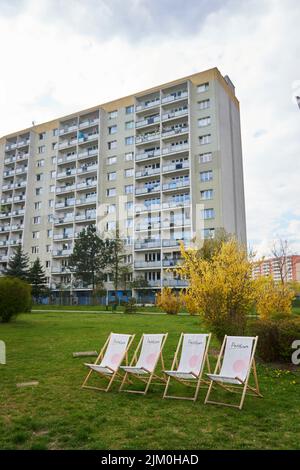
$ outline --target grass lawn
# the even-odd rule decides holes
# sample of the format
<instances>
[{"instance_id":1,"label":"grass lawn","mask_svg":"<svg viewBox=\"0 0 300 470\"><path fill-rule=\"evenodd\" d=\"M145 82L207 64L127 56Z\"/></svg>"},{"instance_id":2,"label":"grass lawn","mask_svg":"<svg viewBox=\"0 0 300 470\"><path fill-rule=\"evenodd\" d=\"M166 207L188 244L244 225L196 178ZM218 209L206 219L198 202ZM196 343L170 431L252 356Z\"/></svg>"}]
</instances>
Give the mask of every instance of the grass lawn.
<instances>
[{"instance_id":1,"label":"grass lawn","mask_svg":"<svg viewBox=\"0 0 300 470\"><path fill-rule=\"evenodd\" d=\"M79 389L87 371L83 364L84 358L72 358L72 351L99 350L110 331L136 333L135 346L141 333L170 332L165 349L165 366L170 367L180 332L203 332L198 318L186 316L104 314L44 312L20 315L12 324L0 324L0 338L7 343L7 366L0 365L0 449L238 449L300 449L300 437L299 376L259 365L258 372L263 399L247 397L243 411L203 404L205 390L201 390L196 405L188 401L162 400L162 387L156 386L151 388L147 396L119 393L116 385L110 393ZM15 383L38 380L39 386L18 389ZM212 345L212 351L220 346L214 341ZM181 391L178 384L177 393Z\"/></svg>"}]
</instances>

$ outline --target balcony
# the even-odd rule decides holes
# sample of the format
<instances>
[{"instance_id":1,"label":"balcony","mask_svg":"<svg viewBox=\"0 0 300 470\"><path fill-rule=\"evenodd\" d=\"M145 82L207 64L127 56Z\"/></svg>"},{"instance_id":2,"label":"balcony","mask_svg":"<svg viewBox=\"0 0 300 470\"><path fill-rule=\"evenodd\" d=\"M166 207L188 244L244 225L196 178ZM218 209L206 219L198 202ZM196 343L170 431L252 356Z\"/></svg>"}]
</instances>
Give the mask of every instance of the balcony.
<instances>
[{"instance_id":1,"label":"balcony","mask_svg":"<svg viewBox=\"0 0 300 470\"><path fill-rule=\"evenodd\" d=\"M20 245L22 244L22 240L20 239L12 239L14 240L10 240L10 242L9 242L11 246L15 246Z\"/></svg>"},{"instance_id":2,"label":"balcony","mask_svg":"<svg viewBox=\"0 0 300 470\"><path fill-rule=\"evenodd\" d=\"M14 202L18 202L25 201L25 195L21 195L19 196L15 196L13 199Z\"/></svg>"},{"instance_id":3,"label":"balcony","mask_svg":"<svg viewBox=\"0 0 300 470\"><path fill-rule=\"evenodd\" d=\"M99 139L99 133L97 132L98 133L94 133L87 136L81 137L78 138L78 145L80 145L84 143L91 142Z\"/></svg>"},{"instance_id":4,"label":"balcony","mask_svg":"<svg viewBox=\"0 0 300 470\"><path fill-rule=\"evenodd\" d=\"M12 211L12 217L17 217L21 216L25 214L25 209L18 209L20 210L16 210Z\"/></svg>"},{"instance_id":5,"label":"balcony","mask_svg":"<svg viewBox=\"0 0 300 470\"><path fill-rule=\"evenodd\" d=\"M0 245L1 247L6 246L10 245L9 244L9 241L7 240L0 240Z\"/></svg>"},{"instance_id":6,"label":"balcony","mask_svg":"<svg viewBox=\"0 0 300 470\"><path fill-rule=\"evenodd\" d=\"M23 146L28 146L30 143L30 139L24 139L20 141L19 141L17 145L18 148L25 147Z\"/></svg>"},{"instance_id":7,"label":"balcony","mask_svg":"<svg viewBox=\"0 0 300 470\"><path fill-rule=\"evenodd\" d=\"M24 180L17 182L14 184L14 188L17 189L23 188L26 187L27 182L25 181L27 180Z\"/></svg>"},{"instance_id":8,"label":"balcony","mask_svg":"<svg viewBox=\"0 0 300 470\"><path fill-rule=\"evenodd\" d=\"M164 155L178 153L189 150L189 145L187 142L186 144L170 145L172 146L164 147L162 150L162 154Z\"/></svg>"},{"instance_id":9,"label":"balcony","mask_svg":"<svg viewBox=\"0 0 300 470\"><path fill-rule=\"evenodd\" d=\"M3 225L1 226L0 227L0 232L9 232L11 228L11 226L9 225Z\"/></svg>"},{"instance_id":10,"label":"balcony","mask_svg":"<svg viewBox=\"0 0 300 470\"><path fill-rule=\"evenodd\" d=\"M14 163L16 160L16 156L10 156L12 157L5 158L4 163L8 165L9 164Z\"/></svg>"},{"instance_id":11,"label":"balcony","mask_svg":"<svg viewBox=\"0 0 300 470\"><path fill-rule=\"evenodd\" d=\"M11 204L13 202L13 198L11 197L7 197L9 198L2 198L1 200L1 204Z\"/></svg>"},{"instance_id":12,"label":"balcony","mask_svg":"<svg viewBox=\"0 0 300 470\"><path fill-rule=\"evenodd\" d=\"M7 143L5 146L5 151L9 151L13 150L17 148L17 143L15 142L11 143Z\"/></svg>"},{"instance_id":13,"label":"balcony","mask_svg":"<svg viewBox=\"0 0 300 470\"><path fill-rule=\"evenodd\" d=\"M70 274L70 272L68 268L69 267L61 266L63 267L58 267L52 266L51 271L52 274L57 274L66 273Z\"/></svg>"},{"instance_id":14,"label":"balcony","mask_svg":"<svg viewBox=\"0 0 300 470\"><path fill-rule=\"evenodd\" d=\"M80 129L88 127L95 125L97 125L99 122L99 118L96 118L92 119L87 119L79 124L79 127Z\"/></svg>"},{"instance_id":15,"label":"balcony","mask_svg":"<svg viewBox=\"0 0 300 470\"><path fill-rule=\"evenodd\" d=\"M73 237L73 232L67 232L69 233L55 234L54 233L53 239L56 240L72 239L74 236Z\"/></svg>"},{"instance_id":16,"label":"balcony","mask_svg":"<svg viewBox=\"0 0 300 470\"><path fill-rule=\"evenodd\" d=\"M92 213L94 214L85 215L87 214L79 214L75 216L75 218L76 222L80 222L84 221L95 220L96 218L96 213Z\"/></svg>"},{"instance_id":17,"label":"balcony","mask_svg":"<svg viewBox=\"0 0 300 470\"><path fill-rule=\"evenodd\" d=\"M82 159L91 157L97 155L98 155L98 148L94 149L88 150L80 152L79 151L78 158L78 159Z\"/></svg>"},{"instance_id":18,"label":"balcony","mask_svg":"<svg viewBox=\"0 0 300 470\"><path fill-rule=\"evenodd\" d=\"M74 138L69 140L61 142L58 144L58 148L59 150L76 146L77 144L77 138Z\"/></svg>"},{"instance_id":19,"label":"balcony","mask_svg":"<svg viewBox=\"0 0 300 470\"><path fill-rule=\"evenodd\" d=\"M66 178L72 176L76 174L76 168L71 168L73 169L70 169L57 173L57 179Z\"/></svg>"},{"instance_id":20,"label":"balcony","mask_svg":"<svg viewBox=\"0 0 300 470\"><path fill-rule=\"evenodd\" d=\"M161 261L148 261L150 262L144 261L135 261L134 264L134 268L137 269L143 269L160 268L161 266Z\"/></svg>"},{"instance_id":21,"label":"balcony","mask_svg":"<svg viewBox=\"0 0 300 470\"><path fill-rule=\"evenodd\" d=\"M159 280L149 280L148 283L149 287L161 287L161 281Z\"/></svg>"},{"instance_id":22,"label":"balcony","mask_svg":"<svg viewBox=\"0 0 300 470\"><path fill-rule=\"evenodd\" d=\"M13 183L11 184L6 184L2 186L2 191L8 191L13 189L14 188L14 184Z\"/></svg>"},{"instance_id":23,"label":"balcony","mask_svg":"<svg viewBox=\"0 0 300 470\"><path fill-rule=\"evenodd\" d=\"M177 220L175 217L173 220L164 221L162 224L162 228L165 229L170 229L176 227L181 227L190 226L191 224L191 220L186 218L179 218L178 216Z\"/></svg>"},{"instance_id":24,"label":"balcony","mask_svg":"<svg viewBox=\"0 0 300 470\"><path fill-rule=\"evenodd\" d=\"M97 180L89 182L83 182L77 183L76 188L79 190L87 189L91 188L95 188L97 185Z\"/></svg>"},{"instance_id":25,"label":"balcony","mask_svg":"<svg viewBox=\"0 0 300 470\"><path fill-rule=\"evenodd\" d=\"M166 287L188 287L189 284L187 280L181 279L165 279L167 278L163 279L163 286Z\"/></svg>"},{"instance_id":26,"label":"balcony","mask_svg":"<svg viewBox=\"0 0 300 470\"><path fill-rule=\"evenodd\" d=\"M185 245L189 243L190 243L190 238L180 238L176 239L163 239L162 242L162 247L179 247L181 242L185 243L183 244Z\"/></svg>"},{"instance_id":27,"label":"balcony","mask_svg":"<svg viewBox=\"0 0 300 470\"><path fill-rule=\"evenodd\" d=\"M185 179L181 181L173 181L168 183L164 183L162 186L163 191L168 191L180 189L184 188L189 187L190 183L190 181L189 179Z\"/></svg>"},{"instance_id":28,"label":"balcony","mask_svg":"<svg viewBox=\"0 0 300 470\"><path fill-rule=\"evenodd\" d=\"M55 208L58 209L66 208L69 207L73 207L75 203L75 199L73 198L67 201L64 201L58 202L55 204Z\"/></svg>"},{"instance_id":29,"label":"balcony","mask_svg":"<svg viewBox=\"0 0 300 470\"><path fill-rule=\"evenodd\" d=\"M146 187L147 186L140 187L136 187L135 191L135 195L137 196L141 196L147 194L151 194L155 193L160 192L161 186L158 184L159 185L155 185Z\"/></svg>"},{"instance_id":30,"label":"balcony","mask_svg":"<svg viewBox=\"0 0 300 470\"><path fill-rule=\"evenodd\" d=\"M142 144L158 140L160 139L160 132L154 132L156 133L152 133L141 135L136 136L135 141L136 145Z\"/></svg>"},{"instance_id":31,"label":"balcony","mask_svg":"<svg viewBox=\"0 0 300 470\"><path fill-rule=\"evenodd\" d=\"M9 258L8 255L0 255L0 262L4 262L8 261Z\"/></svg>"},{"instance_id":32,"label":"balcony","mask_svg":"<svg viewBox=\"0 0 300 470\"><path fill-rule=\"evenodd\" d=\"M147 221L149 222L143 222L139 224L136 225L135 230L138 231L143 231L156 230L160 229L161 226L160 221L155 221L157 222L151 221Z\"/></svg>"},{"instance_id":33,"label":"balcony","mask_svg":"<svg viewBox=\"0 0 300 470\"><path fill-rule=\"evenodd\" d=\"M63 215L54 219L54 225L67 224L72 224L74 220L74 214L70 214L72 215L66 216Z\"/></svg>"},{"instance_id":34,"label":"balcony","mask_svg":"<svg viewBox=\"0 0 300 470\"><path fill-rule=\"evenodd\" d=\"M161 101L163 105L164 104L167 104L171 102L173 102L180 101L180 100L188 98L188 91L184 90L183 91L179 91L175 93L164 96Z\"/></svg>"},{"instance_id":35,"label":"balcony","mask_svg":"<svg viewBox=\"0 0 300 470\"><path fill-rule=\"evenodd\" d=\"M76 160L77 158L77 154L72 154L74 155L68 155L61 157L59 157L57 161L59 165L60 164L71 162Z\"/></svg>"},{"instance_id":36,"label":"balcony","mask_svg":"<svg viewBox=\"0 0 300 470\"><path fill-rule=\"evenodd\" d=\"M71 249L63 249L61 250L53 250L52 254L54 258L55 257L67 257L71 255L73 250Z\"/></svg>"},{"instance_id":37,"label":"balcony","mask_svg":"<svg viewBox=\"0 0 300 470\"><path fill-rule=\"evenodd\" d=\"M146 240L136 241L134 244L134 246L135 250L156 249L161 247L161 240L160 240L154 239L156 240Z\"/></svg>"},{"instance_id":38,"label":"balcony","mask_svg":"<svg viewBox=\"0 0 300 470\"><path fill-rule=\"evenodd\" d=\"M190 165L188 160L185 160L187 161L172 163L167 165L163 165L162 170L163 173L168 173L182 170L187 169L189 169Z\"/></svg>"},{"instance_id":39,"label":"balcony","mask_svg":"<svg viewBox=\"0 0 300 470\"><path fill-rule=\"evenodd\" d=\"M19 174L27 173L28 169L27 166L25 167L16 168L15 172L17 176Z\"/></svg>"},{"instance_id":40,"label":"balcony","mask_svg":"<svg viewBox=\"0 0 300 470\"><path fill-rule=\"evenodd\" d=\"M155 175L160 174L161 169L159 168L147 168L145 169L140 171L136 171L135 176L136 178L140 178L147 177Z\"/></svg>"},{"instance_id":41,"label":"balcony","mask_svg":"<svg viewBox=\"0 0 300 470\"><path fill-rule=\"evenodd\" d=\"M138 161L146 160L159 157L161 154L161 150L159 149L156 150L148 151L137 153L135 156L135 160Z\"/></svg>"},{"instance_id":42,"label":"balcony","mask_svg":"<svg viewBox=\"0 0 300 470\"><path fill-rule=\"evenodd\" d=\"M155 124L156 123L160 122L160 115L156 115L156 116L149 117L141 120L136 121L136 128L139 128Z\"/></svg>"},{"instance_id":43,"label":"balcony","mask_svg":"<svg viewBox=\"0 0 300 470\"><path fill-rule=\"evenodd\" d=\"M76 204L77 206L81 205L90 204L96 203L97 198L98 197L95 196L91 197L81 198L76 200Z\"/></svg>"},{"instance_id":44,"label":"balcony","mask_svg":"<svg viewBox=\"0 0 300 470\"><path fill-rule=\"evenodd\" d=\"M63 193L67 193L72 192L74 191L76 186L74 185L76 184L72 184L68 185L59 187L56 187L56 193L60 194Z\"/></svg>"},{"instance_id":45,"label":"balcony","mask_svg":"<svg viewBox=\"0 0 300 470\"><path fill-rule=\"evenodd\" d=\"M6 218L10 218L12 214L11 212L1 212L0 214L0 218L2 219Z\"/></svg>"},{"instance_id":46,"label":"balcony","mask_svg":"<svg viewBox=\"0 0 300 470\"><path fill-rule=\"evenodd\" d=\"M165 121L182 117L182 116L186 116L188 113L188 108L184 109L183 109L176 111L171 111L163 114L162 117L162 121Z\"/></svg>"},{"instance_id":47,"label":"balcony","mask_svg":"<svg viewBox=\"0 0 300 470\"><path fill-rule=\"evenodd\" d=\"M179 200L172 200L163 202L162 207L162 209L168 209L181 208L190 206L190 199L188 198L189 199Z\"/></svg>"},{"instance_id":48,"label":"balcony","mask_svg":"<svg viewBox=\"0 0 300 470\"><path fill-rule=\"evenodd\" d=\"M23 230L24 228L24 224L13 224L11 227L11 231L16 231Z\"/></svg>"},{"instance_id":49,"label":"balcony","mask_svg":"<svg viewBox=\"0 0 300 470\"><path fill-rule=\"evenodd\" d=\"M162 266L167 268L172 267L178 266L182 260L180 259L174 258L170 258L168 259L164 259L162 262Z\"/></svg>"},{"instance_id":50,"label":"balcony","mask_svg":"<svg viewBox=\"0 0 300 470\"><path fill-rule=\"evenodd\" d=\"M14 170L5 170L3 173L3 177L5 178L11 176L12 176L16 173L15 172Z\"/></svg>"},{"instance_id":51,"label":"balcony","mask_svg":"<svg viewBox=\"0 0 300 470\"><path fill-rule=\"evenodd\" d=\"M75 124L68 126L64 126L59 130L59 134L60 136L63 135L70 133L72 133L76 132L78 128L77 124L73 123Z\"/></svg>"},{"instance_id":52,"label":"balcony","mask_svg":"<svg viewBox=\"0 0 300 470\"><path fill-rule=\"evenodd\" d=\"M135 213L150 212L159 211L161 208L161 204L159 203L154 203L152 204L136 204L135 209Z\"/></svg>"},{"instance_id":53,"label":"balcony","mask_svg":"<svg viewBox=\"0 0 300 470\"><path fill-rule=\"evenodd\" d=\"M143 103L136 105L136 112L140 112L146 109L148 109L156 107L160 105L160 98L155 98L157 99L148 100Z\"/></svg>"},{"instance_id":54,"label":"balcony","mask_svg":"<svg viewBox=\"0 0 300 470\"><path fill-rule=\"evenodd\" d=\"M170 138L176 136L188 133L189 129L188 126L181 126L183 127L178 127L173 129L165 130L162 131L162 139Z\"/></svg>"},{"instance_id":55,"label":"balcony","mask_svg":"<svg viewBox=\"0 0 300 470\"><path fill-rule=\"evenodd\" d=\"M84 173L97 172L98 166L96 162L94 163L96 164L82 166L82 167L77 169L77 173L80 174Z\"/></svg>"}]
</instances>

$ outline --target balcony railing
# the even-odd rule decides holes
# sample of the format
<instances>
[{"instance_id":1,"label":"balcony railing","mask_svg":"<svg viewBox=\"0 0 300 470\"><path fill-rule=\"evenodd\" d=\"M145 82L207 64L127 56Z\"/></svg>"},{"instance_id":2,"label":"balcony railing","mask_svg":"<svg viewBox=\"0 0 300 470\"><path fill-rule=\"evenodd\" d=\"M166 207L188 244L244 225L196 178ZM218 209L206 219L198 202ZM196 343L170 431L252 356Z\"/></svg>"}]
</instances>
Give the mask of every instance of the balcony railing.
<instances>
[{"instance_id":1,"label":"balcony railing","mask_svg":"<svg viewBox=\"0 0 300 470\"><path fill-rule=\"evenodd\" d=\"M53 256L56 257L70 256L71 255L73 250L71 249L65 249L63 250L53 250L52 253Z\"/></svg>"},{"instance_id":2,"label":"balcony railing","mask_svg":"<svg viewBox=\"0 0 300 470\"><path fill-rule=\"evenodd\" d=\"M190 185L190 181L189 179L185 179L185 180L175 182L165 183L163 184L162 189L165 190L173 190L180 189L186 187Z\"/></svg>"},{"instance_id":3,"label":"balcony railing","mask_svg":"<svg viewBox=\"0 0 300 470\"><path fill-rule=\"evenodd\" d=\"M57 179L62 178L68 177L72 176L76 174L76 168L71 168L73 169L68 169L68 170L57 173Z\"/></svg>"},{"instance_id":4,"label":"balcony railing","mask_svg":"<svg viewBox=\"0 0 300 470\"><path fill-rule=\"evenodd\" d=\"M163 202L162 207L164 209L178 208L187 207L190 205L190 199L186 199L186 200L179 201L175 201L171 200L172 201L167 201Z\"/></svg>"},{"instance_id":5,"label":"balcony railing","mask_svg":"<svg viewBox=\"0 0 300 470\"><path fill-rule=\"evenodd\" d=\"M96 213L92 213L94 214L85 215L87 214L82 214L76 215L75 219L77 222L80 221L92 220L96 219Z\"/></svg>"},{"instance_id":6,"label":"balcony railing","mask_svg":"<svg viewBox=\"0 0 300 470\"><path fill-rule=\"evenodd\" d=\"M162 247L169 247L180 246L180 243L183 242L184 244L188 244L190 242L190 238L184 238L180 239L163 239L162 242Z\"/></svg>"},{"instance_id":7,"label":"balcony railing","mask_svg":"<svg viewBox=\"0 0 300 470\"><path fill-rule=\"evenodd\" d=\"M160 105L160 98L158 98L140 104L136 106L136 112L143 111L141 110L152 108Z\"/></svg>"},{"instance_id":8,"label":"balcony railing","mask_svg":"<svg viewBox=\"0 0 300 470\"><path fill-rule=\"evenodd\" d=\"M69 162L74 161L77 159L77 154L72 154L74 155L68 155L61 157L59 157L57 161L59 165L60 164Z\"/></svg>"},{"instance_id":9,"label":"balcony railing","mask_svg":"<svg viewBox=\"0 0 300 470\"><path fill-rule=\"evenodd\" d=\"M77 169L77 173L79 174L84 173L93 172L97 171L98 167L97 163L96 163L92 165L88 165Z\"/></svg>"},{"instance_id":10,"label":"balcony railing","mask_svg":"<svg viewBox=\"0 0 300 470\"><path fill-rule=\"evenodd\" d=\"M98 155L98 148L96 149L92 149L88 151L79 152L78 157L78 159L81 159L93 156Z\"/></svg>"},{"instance_id":11,"label":"balcony railing","mask_svg":"<svg viewBox=\"0 0 300 470\"><path fill-rule=\"evenodd\" d=\"M179 127L174 129L164 130L162 132L162 139L167 138L175 136L182 134L187 133L189 129L188 126L183 126L185 127Z\"/></svg>"},{"instance_id":12,"label":"balcony railing","mask_svg":"<svg viewBox=\"0 0 300 470\"><path fill-rule=\"evenodd\" d=\"M70 184L72 185L68 185L60 187L56 187L56 193L65 193L72 192L74 191L76 186L74 185L76 184Z\"/></svg>"},{"instance_id":13,"label":"balcony railing","mask_svg":"<svg viewBox=\"0 0 300 470\"><path fill-rule=\"evenodd\" d=\"M135 207L135 212L137 213L144 212L148 212L157 211L161 209L161 204L159 203L155 203L151 204L147 204L149 205L141 204L137 204Z\"/></svg>"},{"instance_id":14,"label":"balcony railing","mask_svg":"<svg viewBox=\"0 0 300 470\"><path fill-rule=\"evenodd\" d=\"M137 161L144 160L156 157L159 157L161 153L161 150L159 149L156 150L143 152L141 152L136 154L135 156L135 160Z\"/></svg>"},{"instance_id":15,"label":"balcony railing","mask_svg":"<svg viewBox=\"0 0 300 470\"><path fill-rule=\"evenodd\" d=\"M147 194L151 194L160 191L161 187L160 185L155 185L157 186L149 187L137 187L135 190L136 197L137 196Z\"/></svg>"},{"instance_id":16,"label":"balcony railing","mask_svg":"<svg viewBox=\"0 0 300 470\"><path fill-rule=\"evenodd\" d=\"M73 223L74 219L74 215L72 213L72 216L64 217L58 217L54 219L54 224L57 225L62 224Z\"/></svg>"},{"instance_id":17,"label":"balcony railing","mask_svg":"<svg viewBox=\"0 0 300 470\"><path fill-rule=\"evenodd\" d=\"M3 225L1 226L0 227L0 232L9 232L11 228L11 226L9 225Z\"/></svg>"},{"instance_id":18,"label":"balcony railing","mask_svg":"<svg viewBox=\"0 0 300 470\"><path fill-rule=\"evenodd\" d=\"M137 179L138 178L145 177L155 175L160 173L161 169L159 168L148 168L140 171L136 171L135 175Z\"/></svg>"},{"instance_id":19,"label":"balcony railing","mask_svg":"<svg viewBox=\"0 0 300 470\"><path fill-rule=\"evenodd\" d=\"M161 261L148 261L150 262L142 261L135 261L134 263L134 267L137 269L141 269L145 268L148 269L161 267Z\"/></svg>"},{"instance_id":20,"label":"balcony railing","mask_svg":"<svg viewBox=\"0 0 300 470\"><path fill-rule=\"evenodd\" d=\"M173 267L179 265L181 261L182 260L174 258L172 259L164 259L162 262L162 266L165 267Z\"/></svg>"},{"instance_id":21,"label":"balcony railing","mask_svg":"<svg viewBox=\"0 0 300 470\"><path fill-rule=\"evenodd\" d=\"M99 118L95 118L93 119L87 119L79 124L79 128L82 129L80 128L88 127L93 125L97 125L99 122Z\"/></svg>"},{"instance_id":22,"label":"balcony railing","mask_svg":"<svg viewBox=\"0 0 300 470\"><path fill-rule=\"evenodd\" d=\"M163 286L168 287L187 287L189 284L187 280L179 279L163 279Z\"/></svg>"},{"instance_id":23,"label":"balcony railing","mask_svg":"<svg viewBox=\"0 0 300 470\"><path fill-rule=\"evenodd\" d=\"M77 138L72 139L67 141L60 142L58 145L59 150L62 149L63 149L75 146L77 145Z\"/></svg>"},{"instance_id":24,"label":"balcony railing","mask_svg":"<svg viewBox=\"0 0 300 470\"><path fill-rule=\"evenodd\" d=\"M80 145L84 143L99 139L99 133L95 133L84 137L79 137L78 140L78 144Z\"/></svg>"},{"instance_id":25,"label":"balcony railing","mask_svg":"<svg viewBox=\"0 0 300 470\"><path fill-rule=\"evenodd\" d=\"M24 224L13 224L11 227L11 231L16 231L23 230L24 228Z\"/></svg>"},{"instance_id":26,"label":"balcony railing","mask_svg":"<svg viewBox=\"0 0 300 470\"><path fill-rule=\"evenodd\" d=\"M55 204L55 208L59 209L67 207L73 207L75 203L75 199L73 198L67 201L60 201Z\"/></svg>"},{"instance_id":27,"label":"balcony railing","mask_svg":"<svg viewBox=\"0 0 300 470\"><path fill-rule=\"evenodd\" d=\"M162 121L167 121L165 120L176 118L187 115L188 113L188 109L186 108L187 109L183 109L176 111L171 111L162 115Z\"/></svg>"},{"instance_id":28,"label":"balcony railing","mask_svg":"<svg viewBox=\"0 0 300 470\"><path fill-rule=\"evenodd\" d=\"M142 241L137 241L134 243L134 247L136 250L143 249L147 249L160 248L161 246L161 240L140 240Z\"/></svg>"},{"instance_id":29,"label":"balcony railing","mask_svg":"<svg viewBox=\"0 0 300 470\"><path fill-rule=\"evenodd\" d=\"M160 222L147 222L149 223L144 223L138 224L136 225L135 230L138 231L155 230L160 229L161 225Z\"/></svg>"},{"instance_id":30,"label":"balcony railing","mask_svg":"<svg viewBox=\"0 0 300 470\"><path fill-rule=\"evenodd\" d=\"M158 122L160 122L160 116L158 115L156 116L155 116L143 119L142 120L136 121L136 128L138 128L154 124Z\"/></svg>"},{"instance_id":31,"label":"balcony railing","mask_svg":"<svg viewBox=\"0 0 300 470\"><path fill-rule=\"evenodd\" d=\"M83 182L77 183L76 188L79 189L86 189L97 186L97 180L89 182Z\"/></svg>"},{"instance_id":32,"label":"balcony railing","mask_svg":"<svg viewBox=\"0 0 300 470\"><path fill-rule=\"evenodd\" d=\"M69 233L58 234L54 234L53 239L56 240L60 240L73 238L73 232L69 232Z\"/></svg>"},{"instance_id":33,"label":"balcony railing","mask_svg":"<svg viewBox=\"0 0 300 470\"><path fill-rule=\"evenodd\" d=\"M163 165L162 170L163 173L167 173L175 171L184 169L188 169L190 166L189 161L185 161L181 162L174 163L167 165Z\"/></svg>"},{"instance_id":34,"label":"balcony railing","mask_svg":"<svg viewBox=\"0 0 300 470\"><path fill-rule=\"evenodd\" d=\"M59 130L59 135L63 135L69 133L77 131L78 127L77 124L72 124L74 125L66 126L64 127Z\"/></svg>"},{"instance_id":35,"label":"balcony railing","mask_svg":"<svg viewBox=\"0 0 300 470\"><path fill-rule=\"evenodd\" d=\"M140 144L145 143L152 141L159 140L160 138L160 132L155 132L157 133L153 133L144 135L138 135L135 140L136 144Z\"/></svg>"},{"instance_id":36,"label":"balcony railing","mask_svg":"<svg viewBox=\"0 0 300 470\"><path fill-rule=\"evenodd\" d=\"M82 198L76 200L76 205L80 205L85 204L95 203L97 198L96 197L95 195L94 197Z\"/></svg>"},{"instance_id":37,"label":"balcony railing","mask_svg":"<svg viewBox=\"0 0 300 470\"><path fill-rule=\"evenodd\" d=\"M172 146L164 147L162 150L162 154L164 155L172 153L177 153L189 150L189 145L187 142L186 144L170 145Z\"/></svg>"},{"instance_id":38,"label":"balcony railing","mask_svg":"<svg viewBox=\"0 0 300 470\"><path fill-rule=\"evenodd\" d=\"M12 214L12 212L1 212L0 214L0 218L10 218Z\"/></svg>"},{"instance_id":39,"label":"balcony railing","mask_svg":"<svg viewBox=\"0 0 300 470\"><path fill-rule=\"evenodd\" d=\"M166 104L166 103L178 101L182 99L184 99L188 97L188 92L186 91L180 91L182 92L178 92L175 96L175 94L170 94L163 97L161 101L162 101L162 104Z\"/></svg>"}]
</instances>

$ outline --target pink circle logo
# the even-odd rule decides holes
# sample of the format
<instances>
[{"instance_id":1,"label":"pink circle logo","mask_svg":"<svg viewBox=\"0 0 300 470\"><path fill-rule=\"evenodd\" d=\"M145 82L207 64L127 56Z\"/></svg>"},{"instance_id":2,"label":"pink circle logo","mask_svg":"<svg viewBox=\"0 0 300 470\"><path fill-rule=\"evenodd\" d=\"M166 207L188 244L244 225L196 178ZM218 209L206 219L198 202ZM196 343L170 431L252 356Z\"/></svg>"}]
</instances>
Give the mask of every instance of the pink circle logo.
<instances>
[{"instance_id":1,"label":"pink circle logo","mask_svg":"<svg viewBox=\"0 0 300 470\"><path fill-rule=\"evenodd\" d=\"M116 353L117 354L114 354L111 358L111 362L112 364L116 364L120 361L121 357L121 355Z\"/></svg>"},{"instance_id":2,"label":"pink circle logo","mask_svg":"<svg viewBox=\"0 0 300 470\"><path fill-rule=\"evenodd\" d=\"M155 363L156 359L156 354L154 353L150 354L149 354L146 359L146 363L149 365L153 365Z\"/></svg>"},{"instance_id":3,"label":"pink circle logo","mask_svg":"<svg viewBox=\"0 0 300 470\"><path fill-rule=\"evenodd\" d=\"M240 373L245 369L246 365L244 361L242 360L238 360L234 362L233 367L233 368L236 373Z\"/></svg>"},{"instance_id":4,"label":"pink circle logo","mask_svg":"<svg viewBox=\"0 0 300 470\"><path fill-rule=\"evenodd\" d=\"M200 358L200 356L198 355L193 355L189 360L189 365L192 367L196 367Z\"/></svg>"}]
</instances>

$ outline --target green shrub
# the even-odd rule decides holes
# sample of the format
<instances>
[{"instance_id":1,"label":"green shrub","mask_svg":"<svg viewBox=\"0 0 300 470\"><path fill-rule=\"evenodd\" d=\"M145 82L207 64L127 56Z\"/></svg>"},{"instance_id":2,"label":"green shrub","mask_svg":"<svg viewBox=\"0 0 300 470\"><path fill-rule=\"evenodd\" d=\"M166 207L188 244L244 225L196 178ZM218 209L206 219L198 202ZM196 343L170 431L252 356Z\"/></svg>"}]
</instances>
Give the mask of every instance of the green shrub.
<instances>
[{"instance_id":1,"label":"green shrub","mask_svg":"<svg viewBox=\"0 0 300 470\"><path fill-rule=\"evenodd\" d=\"M27 283L16 278L4 277L0 279L0 322L9 322L13 317L22 312L30 311L31 305L31 288Z\"/></svg>"},{"instance_id":2,"label":"green shrub","mask_svg":"<svg viewBox=\"0 0 300 470\"><path fill-rule=\"evenodd\" d=\"M128 314L136 313L137 309L136 303L136 299L135 298L131 298L125 303L124 308L124 313L130 313Z\"/></svg>"},{"instance_id":3,"label":"green shrub","mask_svg":"<svg viewBox=\"0 0 300 470\"><path fill-rule=\"evenodd\" d=\"M291 362L292 349L291 346L293 341L300 338L300 319L260 320L252 321L249 325L249 334L254 335L259 337L257 348L257 354L263 361L268 362L280 361L281 362Z\"/></svg>"}]
</instances>

